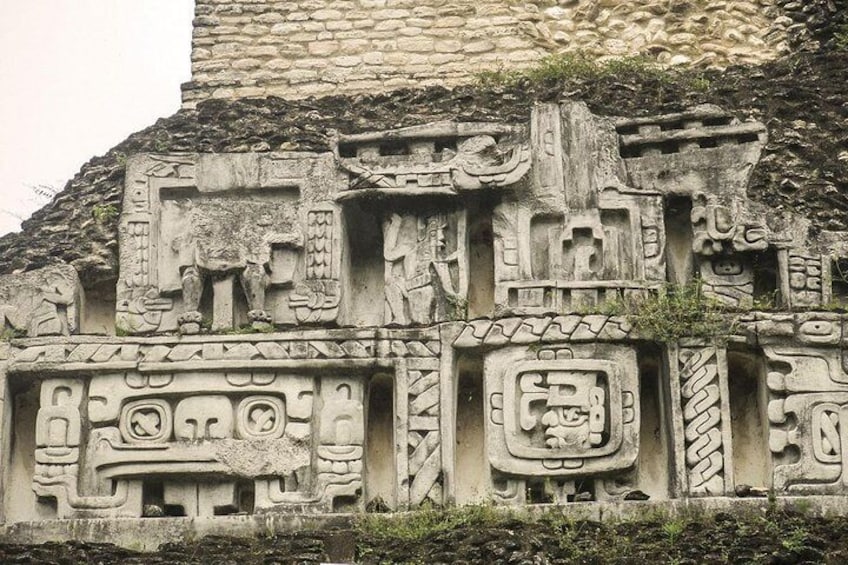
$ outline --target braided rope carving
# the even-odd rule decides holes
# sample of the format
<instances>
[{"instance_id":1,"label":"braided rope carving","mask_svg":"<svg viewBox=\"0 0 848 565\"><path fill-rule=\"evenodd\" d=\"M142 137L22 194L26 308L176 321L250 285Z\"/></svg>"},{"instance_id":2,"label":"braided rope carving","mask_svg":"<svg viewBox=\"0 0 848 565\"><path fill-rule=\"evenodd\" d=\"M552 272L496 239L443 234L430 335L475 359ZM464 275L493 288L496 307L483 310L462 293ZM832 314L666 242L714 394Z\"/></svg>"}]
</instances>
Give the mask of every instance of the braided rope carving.
<instances>
[{"instance_id":1,"label":"braided rope carving","mask_svg":"<svg viewBox=\"0 0 848 565\"><path fill-rule=\"evenodd\" d=\"M686 452L686 465L689 476L689 484L690 494L717 495L724 493L724 468L723 445L721 429L721 397L718 378L717 353L714 347L693 349L680 349L679 360Z\"/></svg>"}]
</instances>

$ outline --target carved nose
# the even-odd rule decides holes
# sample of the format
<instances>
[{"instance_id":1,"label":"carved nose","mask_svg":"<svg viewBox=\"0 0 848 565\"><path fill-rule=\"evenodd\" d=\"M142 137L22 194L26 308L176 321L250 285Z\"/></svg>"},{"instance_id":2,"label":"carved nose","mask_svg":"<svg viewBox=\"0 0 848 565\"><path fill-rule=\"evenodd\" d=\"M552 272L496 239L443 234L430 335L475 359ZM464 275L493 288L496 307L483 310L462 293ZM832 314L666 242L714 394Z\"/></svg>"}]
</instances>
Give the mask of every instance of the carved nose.
<instances>
[{"instance_id":1,"label":"carved nose","mask_svg":"<svg viewBox=\"0 0 848 565\"><path fill-rule=\"evenodd\" d=\"M233 407L231 402L226 396L195 396L180 401L175 410L175 437L179 440L191 441L204 440L225 439L233 437Z\"/></svg>"}]
</instances>

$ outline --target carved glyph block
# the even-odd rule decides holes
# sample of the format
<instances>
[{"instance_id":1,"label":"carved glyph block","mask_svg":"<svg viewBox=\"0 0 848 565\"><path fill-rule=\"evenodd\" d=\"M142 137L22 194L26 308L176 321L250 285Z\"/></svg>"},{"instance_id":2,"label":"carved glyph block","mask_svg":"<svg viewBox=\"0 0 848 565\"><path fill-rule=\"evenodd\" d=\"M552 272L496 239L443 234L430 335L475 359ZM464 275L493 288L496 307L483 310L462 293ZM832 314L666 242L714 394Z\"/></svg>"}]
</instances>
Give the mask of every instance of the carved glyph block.
<instances>
[{"instance_id":1,"label":"carved glyph block","mask_svg":"<svg viewBox=\"0 0 848 565\"><path fill-rule=\"evenodd\" d=\"M537 355L524 347L509 347L487 355L485 365L487 446L491 467L503 473L520 476L547 476L567 478L628 469L636 462L639 435L638 380L635 353L626 346L607 345L589 346L573 345L554 349L540 349Z\"/></svg>"},{"instance_id":2,"label":"carved glyph block","mask_svg":"<svg viewBox=\"0 0 848 565\"><path fill-rule=\"evenodd\" d=\"M840 348L814 345L804 348L796 345L768 346L764 348L768 366L768 386L772 396L768 411L770 425L769 434L769 447L775 459L774 484L779 491L803 494L832 494L843 492L848 482L846 451L848 444L848 368L845 352ZM804 322L807 331L814 331L816 336L824 337L827 332L837 332L841 337L841 326L827 320L811 320Z\"/></svg>"}]
</instances>

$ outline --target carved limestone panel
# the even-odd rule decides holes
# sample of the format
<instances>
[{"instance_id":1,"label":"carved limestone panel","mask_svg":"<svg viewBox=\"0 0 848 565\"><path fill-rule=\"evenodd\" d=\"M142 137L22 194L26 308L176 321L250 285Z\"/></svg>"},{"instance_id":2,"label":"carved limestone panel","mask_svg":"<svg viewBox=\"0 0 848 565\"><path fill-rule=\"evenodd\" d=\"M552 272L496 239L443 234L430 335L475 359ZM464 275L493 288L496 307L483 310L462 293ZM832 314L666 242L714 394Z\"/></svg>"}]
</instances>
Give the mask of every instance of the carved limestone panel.
<instances>
[{"instance_id":1,"label":"carved limestone panel","mask_svg":"<svg viewBox=\"0 0 848 565\"><path fill-rule=\"evenodd\" d=\"M459 192L508 187L521 181L530 170L531 160L530 148L521 138L521 128L494 123L465 123L440 122L431 124L381 132L339 136L336 151L341 169L347 173L348 184L338 198L344 199L366 195L406 196L451 195Z\"/></svg>"},{"instance_id":2,"label":"carved limestone panel","mask_svg":"<svg viewBox=\"0 0 848 565\"><path fill-rule=\"evenodd\" d=\"M327 152L139 155L129 158L119 231L120 269L116 298L117 337L74 335L84 301L74 268L58 266L0 278L0 313L8 343L0 343L6 424L7 482L33 484L14 504L30 505L14 519L128 517L360 511L367 502L398 509L486 500L513 504L594 500L729 496L745 483L787 493L844 495L848 490L848 366L846 314L824 310L848 296L848 284L836 275L848 256L847 234L817 229L807 220L747 199L747 186L767 140L764 124L739 121L712 105L661 116L619 118L594 116L584 103L535 104L526 124L440 122L393 130L335 135ZM696 281L706 297L725 306L718 335L661 342L637 321L639 301ZM628 313L609 315L613 303Z\"/></svg>"},{"instance_id":3,"label":"carved limestone panel","mask_svg":"<svg viewBox=\"0 0 848 565\"><path fill-rule=\"evenodd\" d=\"M830 301L831 295L830 289L831 269L828 257L816 254L804 253L798 250L790 250L785 252L786 292L788 296L788 306L795 309L812 309L820 307Z\"/></svg>"},{"instance_id":4,"label":"carved limestone panel","mask_svg":"<svg viewBox=\"0 0 848 565\"><path fill-rule=\"evenodd\" d=\"M341 217L331 197L336 188L331 156L311 153L233 154L141 156L129 161L125 208L121 222L121 278L118 285L118 327L134 334L179 329L183 333L197 333L207 321L214 330L231 329L243 321L260 328L273 323L326 323L335 321L340 301ZM209 309L206 322L200 310Z\"/></svg>"},{"instance_id":5,"label":"carved limestone panel","mask_svg":"<svg viewBox=\"0 0 848 565\"><path fill-rule=\"evenodd\" d=\"M254 508L283 507L329 511L339 508L339 497L356 506L362 489L362 464L365 441L362 379L326 376L320 379L271 371L236 371L223 373L147 374L143 373L103 374L89 379L53 379L43 382L37 420L34 488L38 496L57 499L60 517L99 516L141 516L145 485L152 480L163 485L162 505L182 508L187 515L211 515L215 508L238 508L235 498L241 485L248 484L255 497ZM212 476L214 487L203 493Z\"/></svg>"},{"instance_id":6,"label":"carved limestone panel","mask_svg":"<svg viewBox=\"0 0 848 565\"><path fill-rule=\"evenodd\" d=\"M0 276L0 331L31 337L54 335L68 335L76 332L79 327L80 311L82 307L82 289L76 270L68 265L56 265L20 274Z\"/></svg>"},{"instance_id":7,"label":"carved limestone panel","mask_svg":"<svg viewBox=\"0 0 848 565\"><path fill-rule=\"evenodd\" d=\"M672 412L675 419L677 466L684 474L685 483L681 486L689 496L718 496L730 493L733 489L730 417L726 358L724 350L713 344L703 343L685 343L672 350L670 362L672 383L673 405Z\"/></svg>"},{"instance_id":8,"label":"carved limestone panel","mask_svg":"<svg viewBox=\"0 0 848 565\"><path fill-rule=\"evenodd\" d=\"M846 407L848 403L848 374L846 368L844 351L839 348L817 346L782 345L766 346L764 350L768 365L768 387L771 395L768 411L770 425L769 446L775 459L774 486L778 491L796 494L833 494L843 492L848 478L845 455L848 444L846 433Z\"/></svg>"},{"instance_id":9,"label":"carved limestone panel","mask_svg":"<svg viewBox=\"0 0 848 565\"><path fill-rule=\"evenodd\" d=\"M536 351L523 347L508 347L487 355L485 361L485 405L488 458L492 468L506 475L518 477L554 477L565 479L626 470L634 465L638 451L639 423L638 386L635 352L627 346L607 345L547 346Z\"/></svg>"},{"instance_id":10,"label":"carved limestone panel","mask_svg":"<svg viewBox=\"0 0 848 565\"><path fill-rule=\"evenodd\" d=\"M741 254L731 255L714 256L700 259L700 275L702 283L701 289L705 295L723 304L740 309L749 309L753 306L754 296L754 279L753 264Z\"/></svg>"},{"instance_id":11,"label":"carved limestone panel","mask_svg":"<svg viewBox=\"0 0 848 565\"><path fill-rule=\"evenodd\" d=\"M621 160L617 152L617 139L613 125L590 114L580 104L541 105L534 110L531 128L534 156L534 174L529 192L533 197L510 195L495 210L493 220L495 263L495 306L499 313L530 314L560 313L592 308L623 296L639 295L660 285L665 278L665 236L662 200L656 192L636 191L624 184Z\"/></svg>"},{"instance_id":12,"label":"carved limestone panel","mask_svg":"<svg viewBox=\"0 0 848 565\"><path fill-rule=\"evenodd\" d=\"M440 363L438 359L410 359L405 367L406 387L408 394L408 426L407 449L409 484L409 504L415 508L426 502L438 505L443 504L443 493L441 481L442 469L442 442L440 424L441 418Z\"/></svg>"},{"instance_id":13,"label":"carved limestone panel","mask_svg":"<svg viewBox=\"0 0 848 565\"><path fill-rule=\"evenodd\" d=\"M453 319L464 319L469 277L466 243L466 214L461 211L434 211L417 214L392 214L383 224L385 271L385 323L395 325L426 325Z\"/></svg>"}]
</instances>

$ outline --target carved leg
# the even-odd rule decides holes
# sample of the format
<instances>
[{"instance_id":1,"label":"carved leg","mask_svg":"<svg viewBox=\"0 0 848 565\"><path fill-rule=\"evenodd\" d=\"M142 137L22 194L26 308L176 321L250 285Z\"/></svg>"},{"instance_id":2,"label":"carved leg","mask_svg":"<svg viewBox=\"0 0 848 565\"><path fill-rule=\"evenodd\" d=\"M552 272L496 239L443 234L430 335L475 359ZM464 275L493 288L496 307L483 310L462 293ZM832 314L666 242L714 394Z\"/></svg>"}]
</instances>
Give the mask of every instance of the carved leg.
<instances>
[{"instance_id":1,"label":"carved leg","mask_svg":"<svg viewBox=\"0 0 848 565\"><path fill-rule=\"evenodd\" d=\"M264 309L265 303L265 294L268 283L268 277L266 272L264 266L253 263L249 263L242 272L240 278L249 307L248 318L255 329L265 329L270 328L271 318L270 314Z\"/></svg>"},{"instance_id":2,"label":"carved leg","mask_svg":"<svg viewBox=\"0 0 848 565\"><path fill-rule=\"evenodd\" d=\"M427 285L408 291L408 301L410 313L410 317L413 324L425 325L430 324L436 321L443 321L436 319L434 314L435 292L432 285Z\"/></svg>"},{"instance_id":3,"label":"carved leg","mask_svg":"<svg viewBox=\"0 0 848 565\"><path fill-rule=\"evenodd\" d=\"M178 321L181 333L186 334L194 334L199 333L202 316L199 310L203 287L203 278L200 273L199 269L195 266L189 266L184 270L181 281L185 312L179 316Z\"/></svg>"},{"instance_id":4,"label":"carved leg","mask_svg":"<svg viewBox=\"0 0 848 565\"><path fill-rule=\"evenodd\" d=\"M433 322L439 322L449 320L460 320L466 317L467 304L463 297L454 291L447 263L432 263L429 268L432 282L433 295L432 304L434 310L433 315Z\"/></svg>"},{"instance_id":5,"label":"carved leg","mask_svg":"<svg viewBox=\"0 0 848 565\"><path fill-rule=\"evenodd\" d=\"M387 281L385 288L385 295L388 308L386 315L386 323L391 324L408 325L408 320L405 313L404 304L405 300L404 293L400 285L392 281Z\"/></svg>"}]
</instances>

